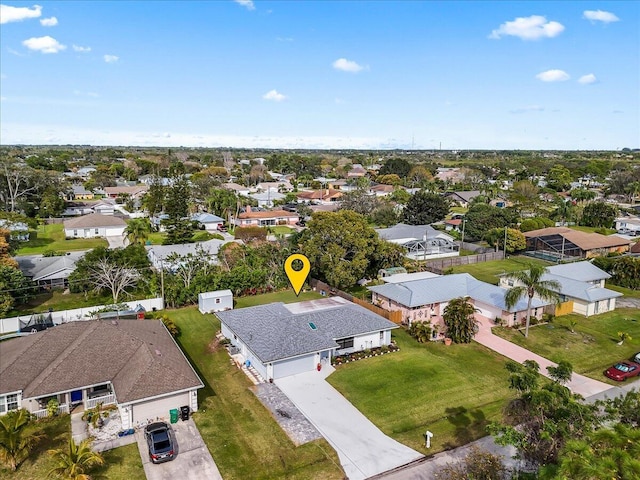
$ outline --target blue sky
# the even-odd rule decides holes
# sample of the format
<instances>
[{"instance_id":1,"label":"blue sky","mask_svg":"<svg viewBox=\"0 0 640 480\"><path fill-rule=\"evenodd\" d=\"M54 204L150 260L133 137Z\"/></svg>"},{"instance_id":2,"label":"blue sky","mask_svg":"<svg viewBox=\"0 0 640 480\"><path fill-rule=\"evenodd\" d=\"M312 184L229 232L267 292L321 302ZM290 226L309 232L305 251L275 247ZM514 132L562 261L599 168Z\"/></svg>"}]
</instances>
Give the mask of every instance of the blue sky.
<instances>
[{"instance_id":1,"label":"blue sky","mask_svg":"<svg viewBox=\"0 0 640 480\"><path fill-rule=\"evenodd\" d=\"M189 2L51 1L2 3L0 32L1 76L0 143L303 148L389 148L498 149L614 149L640 147L640 2L559 2L279 1L222 0Z\"/></svg>"}]
</instances>

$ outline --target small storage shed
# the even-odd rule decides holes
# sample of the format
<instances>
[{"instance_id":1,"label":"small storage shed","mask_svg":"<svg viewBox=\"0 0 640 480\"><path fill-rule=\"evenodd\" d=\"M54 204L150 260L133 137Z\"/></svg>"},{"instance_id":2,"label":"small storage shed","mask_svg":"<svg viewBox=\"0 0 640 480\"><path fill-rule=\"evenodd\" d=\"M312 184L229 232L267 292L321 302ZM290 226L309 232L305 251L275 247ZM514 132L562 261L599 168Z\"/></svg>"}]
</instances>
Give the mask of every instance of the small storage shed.
<instances>
[{"instance_id":1,"label":"small storage shed","mask_svg":"<svg viewBox=\"0 0 640 480\"><path fill-rule=\"evenodd\" d=\"M200 293L198 296L198 303L199 311L204 314L207 313L222 311L233 309L233 295L230 289L222 290Z\"/></svg>"}]
</instances>

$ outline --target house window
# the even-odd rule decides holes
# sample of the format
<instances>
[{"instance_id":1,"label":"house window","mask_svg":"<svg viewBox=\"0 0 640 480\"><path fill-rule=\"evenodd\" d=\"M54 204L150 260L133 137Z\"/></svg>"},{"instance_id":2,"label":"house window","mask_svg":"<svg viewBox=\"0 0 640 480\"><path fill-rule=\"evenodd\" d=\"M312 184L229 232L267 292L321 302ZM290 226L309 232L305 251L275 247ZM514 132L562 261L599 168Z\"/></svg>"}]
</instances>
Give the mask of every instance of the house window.
<instances>
[{"instance_id":1,"label":"house window","mask_svg":"<svg viewBox=\"0 0 640 480\"><path fill-rule=\"evenodd\" d=\"M75 231L74 229L73 234L74 237L78 235L78 233L76 229Z\"/></svg>"},{"instance_id":2,"label":"house window","mask_svg":"<svg viewBox=\"0 0 640 480\"><path fill-rule=\"evenodd\" d=\"M513 287L514 285L514 280L510 279L507 281L507 285L510 287Z\"/></svg>"},{"instance_id":3,"label":"house window","mask_svg":"<svg viewBox=\"0 0 640 480\"><path fill-rule=\"evenodd\" d=\"M338 349L340 349L353 348L354 344L354 338L352 337L347 337L349 338L345 338L336 340L336 342L339 346Z\"/></svg>"},{"instance_id":4,"label":"house window","mask_svg":"<svg viewBox=\"0 0 640 480\"><path fill-rule=\"evenodd\" d=\"M99 233L99 229L97 228L96 227L94 231L95 235L98 235Z\"/></svg>"},{"instance_id":5,"label":"house window","mask_svg":"<svg viewBox=\"0 0 640 480\"><path fill-rule=\"evenodd\" d=\"M9 411L18 409L18 394L12 394L5 396L0 396L0 414Z\"/></svg>"},{"instance_id":6,"label":"house window","mask_svg":"<svg viewBox=\"0 0 640 480\"><path fill-rule=\"evenodd\" d=\"M517 312L514 312L513 317L514 324L517 320Z\"/></svg>"},{"instance_id":7,"label":"house window","mask_svg":"<svg viewBox=\"0 0 640 480\"><path fill-rule=\"evenodd\" d=\"M380 331L379 334L379 340L382 341L384 340L384 331Z\"/></svg>"},{"instance_id":8,"label":"house window","mask_svg":"<svg viewBox=\"0 0 640 480\"><path fill-rule=\"evenodd\" d=\"M220 298L216 298L215 301L216 304L220 304L221 303L221 299Z\"/></svg>"}]
</instances>

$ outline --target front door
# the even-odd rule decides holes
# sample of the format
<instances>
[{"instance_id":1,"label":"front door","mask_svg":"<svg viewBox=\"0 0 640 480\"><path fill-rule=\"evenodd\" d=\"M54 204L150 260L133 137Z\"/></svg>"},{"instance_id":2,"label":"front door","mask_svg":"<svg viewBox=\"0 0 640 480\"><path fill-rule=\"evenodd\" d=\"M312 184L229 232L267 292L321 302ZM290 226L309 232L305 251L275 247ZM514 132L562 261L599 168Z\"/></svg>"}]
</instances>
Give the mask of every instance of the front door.
<instances>
[{"instance_id":1,"label":"front door","mask_svg":"<svg viewBox=\"0 0 640 480\"><path fill-rule=\"evenodd\" d=\"M71 391L71 403L77 403L82 402L83 399L82 390Z\"/></svg>"}]
</instances>

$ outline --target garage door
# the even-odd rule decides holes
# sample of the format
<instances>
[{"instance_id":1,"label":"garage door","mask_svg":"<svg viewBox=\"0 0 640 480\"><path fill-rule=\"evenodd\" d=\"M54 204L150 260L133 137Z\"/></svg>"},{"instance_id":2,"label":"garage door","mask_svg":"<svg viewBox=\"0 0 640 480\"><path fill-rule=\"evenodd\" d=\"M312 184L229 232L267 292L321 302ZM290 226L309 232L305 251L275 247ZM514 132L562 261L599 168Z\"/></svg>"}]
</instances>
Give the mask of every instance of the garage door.
<instances>
[{"instance_id":1,"label":"garage door","mask_svg":"<svg viewBox=\"0 0 640 480\"><path fill-rule=\"evenodd\" d=\"M314 363L315 354L311 354L306 356L285 360L273 364L274 370L273 377L276 379L295 374L306 372L313 370L315 366Z\"/></svg>"},{"instance_id":2,"label":"garage door","mask_svg":"<svg viewBox=\"0 0 640 480\"><path fill-rule=\"evenodd\" d=\"M475 302L474 306L478 309L478 313L483 316L490 319L501 318L502 310L497 307L484 304L480 302Z\"/></svg>"},{"instance_id":3,"label":"garage door","mask_svg":"<svg viewBox=\"0 0 640 480\"><path fill-rule=\"evenodd\" d=\"M151 421L160 420L170 421L170 409L178 409L184 405L190 405L188 392L175 395L133 405L133 424L144 424Z\"/></svg>"},{"instance_id":4,"label":"garage door","mask_svg":"<svg viewBox=\"0 0 640 480\"><path fill-rule=\"evenodd\" d=\"M105 230L105 236L122 236L124 232L124 227L106 227Z\"/></svg>"}]
</instances>

